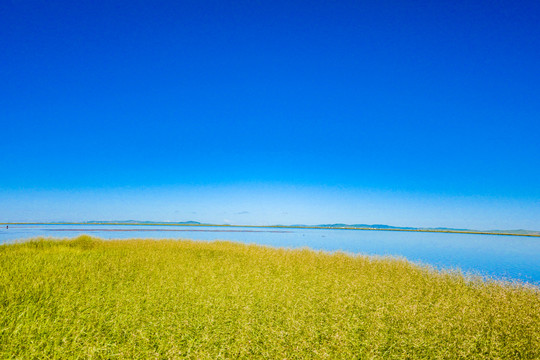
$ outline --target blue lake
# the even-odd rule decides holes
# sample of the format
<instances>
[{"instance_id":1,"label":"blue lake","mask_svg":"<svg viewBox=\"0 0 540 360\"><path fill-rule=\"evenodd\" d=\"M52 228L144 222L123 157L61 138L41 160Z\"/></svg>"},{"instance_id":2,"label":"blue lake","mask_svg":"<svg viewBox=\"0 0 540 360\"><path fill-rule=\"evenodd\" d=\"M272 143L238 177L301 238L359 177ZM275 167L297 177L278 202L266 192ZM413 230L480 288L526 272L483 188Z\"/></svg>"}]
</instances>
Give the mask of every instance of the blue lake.
<instances>
[{"instance_id":1,"label":"blue lake","mask_svg":"<svg viewBox=\"0 0 540 360\"><path fill-rule=\"evenodd\" d=\"M105 239L148 238L155 239L192 239L208 241L215 240L229 240L239 242L290 248L308 247L316 250L337 251L370 255L403 257L413 262L427 264L440 268L460 269L465 272L509 280L516 279L540 285L540 238L534 237L415 232L307 229L251 228L236 227L232 228L214 227L173 226L93 225L10 225L8 230L4 226L0 228L0 244L4 244L35 237L47 237L64 238L87 234Z\"/></svg>"}]
</instances>

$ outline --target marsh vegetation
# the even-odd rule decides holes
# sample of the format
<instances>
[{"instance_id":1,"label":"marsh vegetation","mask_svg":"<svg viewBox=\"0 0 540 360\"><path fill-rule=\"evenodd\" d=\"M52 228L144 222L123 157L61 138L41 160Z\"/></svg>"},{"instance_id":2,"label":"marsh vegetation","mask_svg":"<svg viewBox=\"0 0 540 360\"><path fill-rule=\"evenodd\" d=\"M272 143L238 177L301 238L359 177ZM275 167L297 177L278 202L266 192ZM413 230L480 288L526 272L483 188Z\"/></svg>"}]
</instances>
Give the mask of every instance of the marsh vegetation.
<instances>
[{"instance_id":1,"label":"marsh vegetation","mask_svg":"<svg viewBox=\"0 0 540 360\"><path fill-rule=\"evenodd\" d=\"M86 236L68 240L39 239L23 243L0 246L0 358L186 358L209 359L229 358L428 359L540 359L540 291L537 287L471 278L456 272L440 272L399 259L319 252L306 249L292 250L224 242L205 242L169 240L138 240L104 241Z\"/></svg>"}]
</instances>

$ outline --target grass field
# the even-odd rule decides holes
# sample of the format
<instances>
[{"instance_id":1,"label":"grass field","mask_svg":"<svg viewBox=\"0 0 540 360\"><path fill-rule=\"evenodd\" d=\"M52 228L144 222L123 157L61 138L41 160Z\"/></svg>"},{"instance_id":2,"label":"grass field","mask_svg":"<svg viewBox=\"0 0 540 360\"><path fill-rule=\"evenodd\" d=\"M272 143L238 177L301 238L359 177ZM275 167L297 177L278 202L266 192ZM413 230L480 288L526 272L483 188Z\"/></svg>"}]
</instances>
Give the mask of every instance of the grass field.
<instances>
[{"instance_id":1,"label":"grass field","mask_svg":"<svg viewBox=\"0 0 540 360\"><path fill-rule=\"evenodd\" d=\"M133 358L148 359L187 358L202 359L239 358L301 359L540 359L540 292L538 288L466 278L456 273L441 273L414 265L406 261L303 250L288 250L224 242L132 240L104 241L82 236L72 240L36 240L20 244L0 246L0 358L49 358L58 359L81 358Z\"/></svg>"}]
</instances>

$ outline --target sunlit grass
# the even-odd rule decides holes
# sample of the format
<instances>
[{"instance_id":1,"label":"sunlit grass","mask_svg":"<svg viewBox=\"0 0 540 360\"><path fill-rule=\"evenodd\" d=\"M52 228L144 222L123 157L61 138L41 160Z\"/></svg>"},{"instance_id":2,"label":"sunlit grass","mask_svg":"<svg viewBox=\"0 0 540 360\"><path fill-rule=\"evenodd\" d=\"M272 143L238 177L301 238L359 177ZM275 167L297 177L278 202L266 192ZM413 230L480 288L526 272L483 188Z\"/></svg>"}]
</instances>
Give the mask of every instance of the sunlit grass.
<instances>
[{"instance_id":1,"label":"sunlit grass","mask_svg":"<svg viewBox=\"0 0 540 360\"><path fill-rule=\"evenodd\" d=\"M0 246L0 358L160 358L195 358L199 359L240 358L303 359L307 358L380 359L540 359L540 292L537 288L464 277L456 273L441 273L414 265L406 261L303 250L289 250L224 242L205 242L166 240L138 240L104 241L82 236L72 240L59 241L43 240Z\"/></svg>"}]
</instances>

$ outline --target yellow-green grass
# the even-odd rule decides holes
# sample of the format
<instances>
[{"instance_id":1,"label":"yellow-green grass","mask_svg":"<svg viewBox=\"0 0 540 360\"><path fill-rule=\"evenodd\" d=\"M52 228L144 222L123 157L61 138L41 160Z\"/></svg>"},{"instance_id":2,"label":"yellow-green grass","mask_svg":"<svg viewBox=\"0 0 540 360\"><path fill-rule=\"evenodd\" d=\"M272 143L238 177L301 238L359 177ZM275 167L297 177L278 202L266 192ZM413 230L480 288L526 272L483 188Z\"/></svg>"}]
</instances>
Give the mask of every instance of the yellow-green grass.
<instances>
[{"instance_id":1,"label":"yellow-green grass","mask_svg":"<svg viewBox=\"0 0 540 360\"><path fill-rule=\"evenodd\" d=\"M82 236L71 240L36 240L19 244L0 246L0 358L107 358L167 359L172 358L215 359L226 358L313 359L536 359L540 358L540 290L535 287L465 277L457 273L439 272L415 265L403 260L301 250L290 250L223 242L206 242L167 240L137 240L105 241Z\"/></svg>"}]
</instances>

